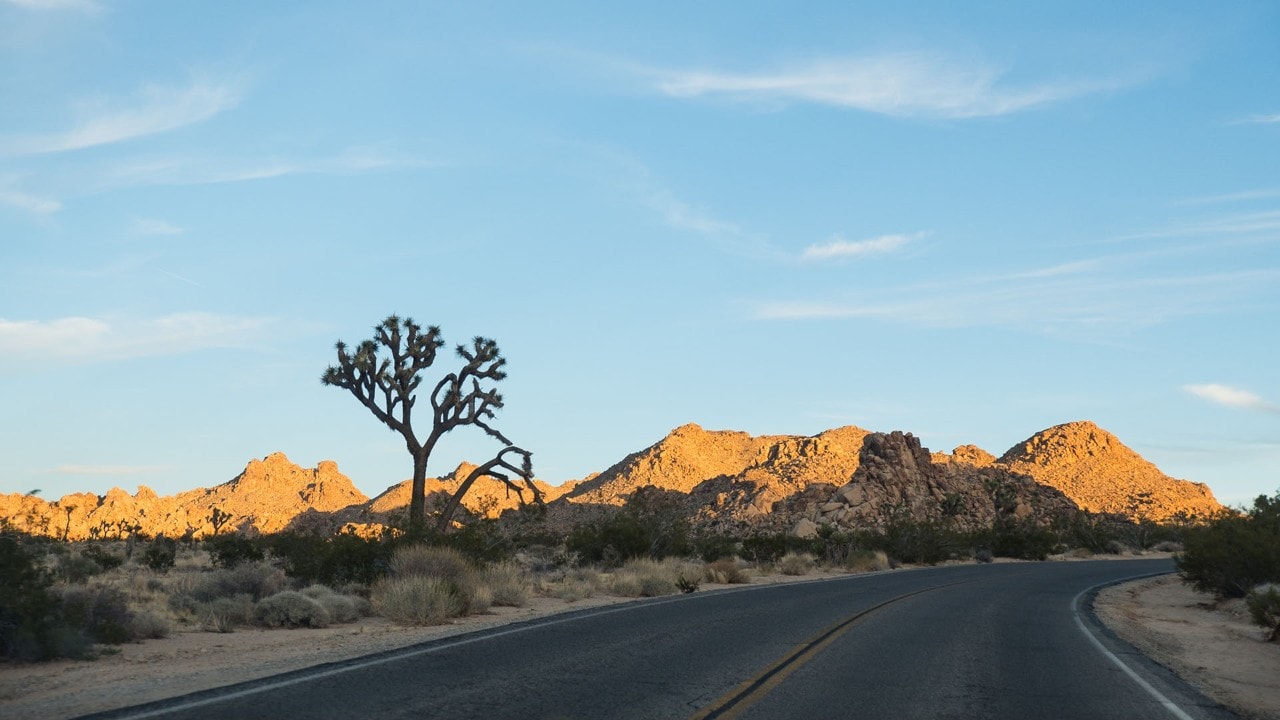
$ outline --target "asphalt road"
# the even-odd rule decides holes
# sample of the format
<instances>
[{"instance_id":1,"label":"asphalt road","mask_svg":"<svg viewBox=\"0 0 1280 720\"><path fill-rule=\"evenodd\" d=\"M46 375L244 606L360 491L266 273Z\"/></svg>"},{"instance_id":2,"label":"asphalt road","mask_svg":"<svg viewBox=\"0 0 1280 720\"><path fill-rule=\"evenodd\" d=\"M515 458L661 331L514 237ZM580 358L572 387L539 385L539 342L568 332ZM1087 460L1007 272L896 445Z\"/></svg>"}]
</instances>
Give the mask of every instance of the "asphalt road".
<instances>
[{"instance_id":1,"label":"asphalt road","mask_svg":"<svg viewBox=\"0 0 1280 720\"><path fill-rule=\"evenodd\" d=\"M1088 589L1117 579L1173 571L1170 561L1102 561L1098 562L974 565L862 575L815 582L694 594L553 617L423 644L410 648L101 715L94 718L521 718L805 718L1127 718L1228 718L1235 717L1110 635L1090 614Z\"/></svg>"}]
</instances>

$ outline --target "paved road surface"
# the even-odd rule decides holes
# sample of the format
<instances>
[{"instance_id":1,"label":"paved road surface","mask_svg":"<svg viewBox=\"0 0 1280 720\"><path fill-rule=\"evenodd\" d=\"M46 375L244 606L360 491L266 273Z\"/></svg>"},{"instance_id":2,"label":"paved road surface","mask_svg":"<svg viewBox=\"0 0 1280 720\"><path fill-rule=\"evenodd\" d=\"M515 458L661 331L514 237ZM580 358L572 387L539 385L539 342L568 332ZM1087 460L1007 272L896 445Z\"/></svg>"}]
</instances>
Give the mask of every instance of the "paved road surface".
<instances>
[{"instance_id":1,"label":"paved road surface","mask_svg":"<svg viewBox=\"0 0 1280 720\"><path fill-rule=\"evenodd\" d=\"M1094 621L1080 592L1115 579L1172 571L1171 562L1162 560L974 565L886 573L662 599L563 616L441 640L379 656L322 667L95 717L220 718L496 718L673 718L893 718L1127 718L1229 718L1233 716L1111 636ZM1137 680L1111 657L1136 671Z\"/></svg>"}]
</instances>

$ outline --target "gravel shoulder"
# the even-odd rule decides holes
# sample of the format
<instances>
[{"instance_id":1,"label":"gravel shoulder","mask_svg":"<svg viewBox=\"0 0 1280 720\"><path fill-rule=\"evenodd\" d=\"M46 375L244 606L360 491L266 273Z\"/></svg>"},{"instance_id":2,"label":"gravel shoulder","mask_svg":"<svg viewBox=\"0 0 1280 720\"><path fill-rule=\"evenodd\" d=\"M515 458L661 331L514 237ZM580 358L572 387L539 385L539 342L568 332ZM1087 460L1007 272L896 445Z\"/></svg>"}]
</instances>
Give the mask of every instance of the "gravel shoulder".
<instances>
[{"instance_id":1,"label":"gravel shoulder","mask_svg":"<svg viewBox=\"0 0 1280 720\"><path fill-rule=\"evenodd\" d=\"M1166 575L1117 585L1100 591L1094 606L1095 613L1113 632L1217 701L1247 718L1280 720L1280 643L1265 643L1263 629L1252 624L1242 599L1215 603L1212 597L1184 585L1177 575Z\"/></svg>"}]
</instances>

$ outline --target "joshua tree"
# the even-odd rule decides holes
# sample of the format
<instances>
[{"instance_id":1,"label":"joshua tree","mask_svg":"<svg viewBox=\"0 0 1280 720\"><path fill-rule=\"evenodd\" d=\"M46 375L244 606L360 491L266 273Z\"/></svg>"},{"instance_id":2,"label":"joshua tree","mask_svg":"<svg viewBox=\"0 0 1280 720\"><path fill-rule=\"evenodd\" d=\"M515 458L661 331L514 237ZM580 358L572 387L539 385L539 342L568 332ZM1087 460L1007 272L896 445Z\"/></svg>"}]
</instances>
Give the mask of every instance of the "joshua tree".
<instances>
[{"instance_id":1,"label":"joshua tree","mask_svg":"<svg viewBox=\"0 0 1280 720\"><path fill-rule=\"evenodd\" d=\"M507 446L513 445L504 435L489 425L495 411L503 406L503 399L495 388L482 385L484 381L498 382L506 377L497 344L491 339L475 337L470 347L458 344L456 351L463 364L459 370L447 374L436 383L430 394L431 410L431 429L422 437L413 426L416 392L422 381L421 372L434 364L439 349L445 345L438 326L423 328L411 319L391 315L374 328L374 338L362 342L353 350L340 340L336 345L338 365L328 367L321 378L322 384L346 388L380 421L403 437L414 462L412 493L409 509L409 522L411 530L422 530L425 522L425 480L429 457L442 436L460 426L475 425ZM513 468L502 461L489 466L488 474L498 465ZM471 483L464 483L457 495L458 500ZM528 452L508 447L523 454L528 467Z\"/></svg>"},{"instance_id":2,"label":"joshua tree","mask_svg":"<svg viewBox=\"0 0 1280 720\"><path fill-rule=\"evenodd\" d=\"M478 479L485 476L496 478L506 485L508 492L515 491L520 502L524 503L524 489L530 490L535 503L542 504L542 494L533 481L531 453L515 446L509 445L489 460L471 471L446 504L439 520L438 531L443 533L448 531L453 517L459 506L462 498ZM515 454L521 457L521 464L517 467L506 459L507 454ZM508 472L516 475L523 481L524 487L512 480Z\"/></svg>"}]
</instances>

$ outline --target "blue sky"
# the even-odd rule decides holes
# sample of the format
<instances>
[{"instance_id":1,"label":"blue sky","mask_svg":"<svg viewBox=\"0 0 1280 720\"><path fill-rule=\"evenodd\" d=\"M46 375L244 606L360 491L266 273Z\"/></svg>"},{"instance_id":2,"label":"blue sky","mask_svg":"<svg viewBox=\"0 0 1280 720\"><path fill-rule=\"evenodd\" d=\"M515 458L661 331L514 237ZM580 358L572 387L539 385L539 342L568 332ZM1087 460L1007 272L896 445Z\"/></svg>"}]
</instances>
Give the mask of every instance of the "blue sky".
<instances>
[{"instance_id":1,"label":"blue sky","mask_svg":"<svg viewBox=\"0 0 1280 720\"><path fill-rule=\"evenodd\" d=\"M915 432L934 451L972 442L998 455L1041 428L1091 418L1172 475L1205 483L1232 504L1280 488L1280 325L1280 7L1271 2L925 3L642 3L187 3L99 0L0 0L0 491L61 494L146 484L164 494L232 479L250 459L281 450L302 465L332 458L370 496L411 474L404 445L345 393L318 383L338 339L357 343L391 312L440 326L451 345L481 334L497 340L510 366L497 426L534 454L536 473L553 484L600 470L686 422L756 433L809 434L840 425ZM445 439L428 470L442 475L463 459L486 460L497 448L480 433L461 430Z\"/></svg>"}]
</instances>

